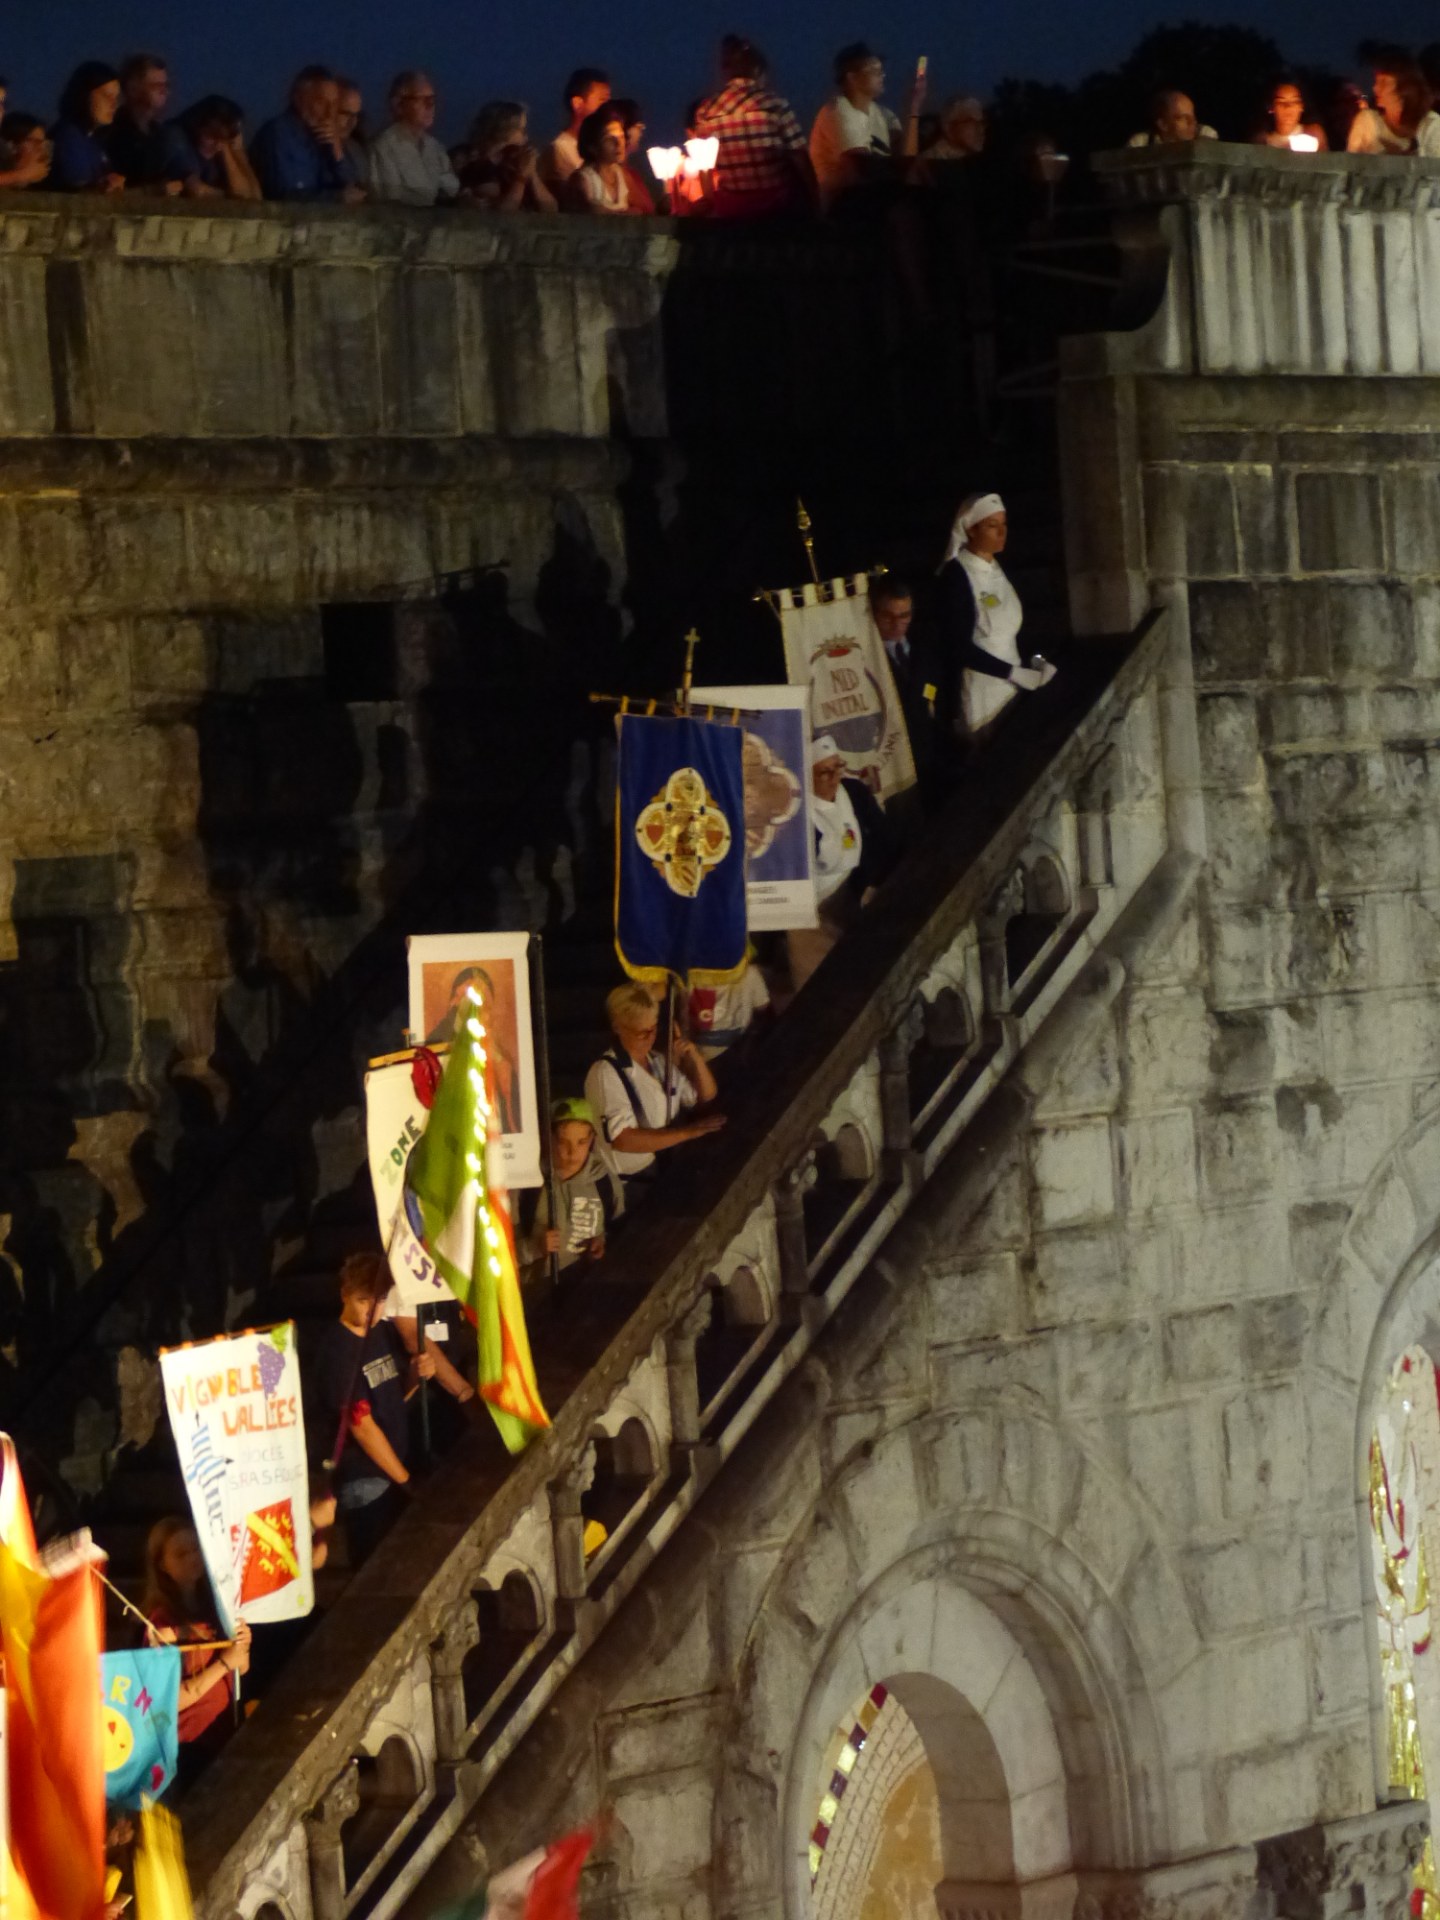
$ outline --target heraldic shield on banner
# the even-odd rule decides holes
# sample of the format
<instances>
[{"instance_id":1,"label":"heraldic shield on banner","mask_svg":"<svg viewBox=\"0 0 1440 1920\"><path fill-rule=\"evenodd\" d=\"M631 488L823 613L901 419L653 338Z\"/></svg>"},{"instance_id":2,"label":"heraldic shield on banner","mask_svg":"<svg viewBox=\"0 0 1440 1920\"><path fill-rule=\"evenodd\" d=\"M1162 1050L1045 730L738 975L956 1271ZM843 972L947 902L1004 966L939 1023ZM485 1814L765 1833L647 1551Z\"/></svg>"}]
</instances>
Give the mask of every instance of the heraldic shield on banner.
<instances>
[{"instance_id":1,"label":"heraldic shield on banner","mask_svg":"<svg viewBox=\"0 0 1440 1920\"><path fill-rule=\"evenodd\" d=\"M746 963L745 819L741 728L691 719L622 715L618 722L616 948L627 975L643 981L660 981L674 973L696 985L723 985L739 977Z\"/></svg>"},{"instance_id":2,"label":"heraldic shield on banner","mask_svg":"<svg viewBox=\"0 0 1440 1920\"><path fill-rule=\"evenodd\" d=\"M810 689L810 724L812 736L828 735L835 741L849 775L863 779L883 802L915 785L916 773L901 703L869 602L869 577L863 574L829 581L823 589L813 584L771 596L782 625L788 682Z\"/></svg>"}]
</instances>

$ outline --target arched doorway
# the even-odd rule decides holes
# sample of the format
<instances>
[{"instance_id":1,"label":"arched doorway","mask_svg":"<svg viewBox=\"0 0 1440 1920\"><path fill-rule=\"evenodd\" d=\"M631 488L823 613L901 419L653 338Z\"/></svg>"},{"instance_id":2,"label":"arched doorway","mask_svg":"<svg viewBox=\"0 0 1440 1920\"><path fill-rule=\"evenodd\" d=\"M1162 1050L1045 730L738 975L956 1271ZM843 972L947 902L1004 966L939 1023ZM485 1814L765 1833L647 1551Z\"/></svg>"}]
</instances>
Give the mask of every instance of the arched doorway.
<instances>
[{"instance_id":1,"label":"arched doorway","mask_svg":"<svg viewBox=\"0 0 1440 1920\"><path fill-rule=\"evenodd\" d=\"M1068 1920L1076 1893L1070 1785L1050 1702L1024 1648L994 1611L967 1589L947 1585L941 1596L922 1578L896 1601L896 1617L919 1610L930 1623L927 1670L898 1664L834 1715L827 1703L854 1668L853 1650L845 1650L811 1693L797 1751L811 1758L806 1797L793 1811L805 1818L803 1871L792 1876L791 1913L809 1920L910 1920L929 1909L946 1919ZM902 1654L906 1636L873 1618L860 1630L871 1659L887 1646ZM820 1742L816 1722L821 1711L830 1719Z\"/></svg>"}]
</instances>

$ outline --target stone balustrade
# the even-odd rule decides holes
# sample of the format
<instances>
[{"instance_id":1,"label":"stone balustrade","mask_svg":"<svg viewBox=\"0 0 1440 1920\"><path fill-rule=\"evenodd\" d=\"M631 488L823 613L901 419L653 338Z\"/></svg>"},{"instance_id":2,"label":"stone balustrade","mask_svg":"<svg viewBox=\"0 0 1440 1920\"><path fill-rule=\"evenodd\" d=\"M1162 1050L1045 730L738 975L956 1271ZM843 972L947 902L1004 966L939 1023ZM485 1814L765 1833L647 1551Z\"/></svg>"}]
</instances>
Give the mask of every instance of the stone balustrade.
<instances>
[{"instance_id":1,"label":"stone balustrade","mask_svg":"<svg viewBox=\"0 0 1440 1920\"><path fill-rule=\"evenodd\" d=\"M723 398L726 417L739 388L769 404L793 385L795 408L819 416L833 404L837 354L863 355L874 331L860 315L876 298L866 242L818 228L756 240L670 221L609 222L560 216L501 217L470 210L172 203L150 207L30 194L0 197L0 435L116 438L413 440L431 445L464 436L510 442L544 436L662 438L670 429L665 334L677 332L696 388Z\"/></svg>"},{"instance_id":2,"label":"stone balustrade","mask_svg":"<svg viewBox=\"0 0 1440 1920\"><path fill-rule=\"evenodd\" d=\"M1124 331L1068 337L1061 344L1060 434L1065 471L1065 537L1073 629L1080 633L1125 630L1153 602L1155 578L1176 570L1157 550L1160 527L1170 541L1221 542L1259 525L1258 502L1207 501L1173 517L1132 483L1163 445L1154 416L1169 394L1182 411L1203 401L1217 417L1265 405L1265 418L1288 423L1283 449L1303 452L1319 478L1301 481L1294 511L1270 518L1271 550L1247 554L1240 570L1255 575L1306 569L1356 569L1342 545L1344 523L1363 519L1343 488L1363 488L1350 436L1366 406L1386 405L1391 467L1398 471L1423 458L1429 443L1415 404L1414 383L1440 373L1440 162L1303 153L1204 142L1098 156L1095 165L1115 209L1114 229L1125 263ZM1431 552L1424 485L1415 489L1417 509L1398 515L1394 565L1413 568L1412 545ZM1267 485L1268 459L1256 413L1246 434L1231 433L1226 457L1256 484Z\"/></svg>"},{"instance_id":3,"label":"stone balustrade","mask_svg":"<svg viewBox=\"0 0 1440 1920\"><path fill-rule=\"evenodd\" d=\"M1409 375L1440 373L1440 162L1303 153L1206 141L1183 147L1136 150L1096 156L1095 167L1121 215L1121 235L1140 280L1161 294L1157 312L1134 334L1084 337L1066 343L1067 371L1094 370L1118 354L1128 371L1215 374L1283 373Z\"/></svg>"},{"instance_id":4,"label":"stone balustrade","mask_svg":"<svg viewBox=\"0 0 1440 1920\"><path fill-rule=\"evenodd\" d=\"M536 1345L554 1427L513 1464L478 1435L450 1458L263 1699L184 1808L194 1876L211 1920L326 1920L394 1914L748 1431L785 1384L942 1160L958 1150L983 1166L988 1129L1026 1103L1026 1059L1053 1051L1059 1003L1113 996L1124 976L1125 929L1174 892L1161 761L1162 616L1128 645L1100 648L1076 706L1046 729L1018 730L990 789L940 824L725 1096L730 1125L658 1190L560 1324L541 1322ZM586 1557L582 1537L592 1519L606 1527L604 1545Z\"/></svg>"}]
</instances>

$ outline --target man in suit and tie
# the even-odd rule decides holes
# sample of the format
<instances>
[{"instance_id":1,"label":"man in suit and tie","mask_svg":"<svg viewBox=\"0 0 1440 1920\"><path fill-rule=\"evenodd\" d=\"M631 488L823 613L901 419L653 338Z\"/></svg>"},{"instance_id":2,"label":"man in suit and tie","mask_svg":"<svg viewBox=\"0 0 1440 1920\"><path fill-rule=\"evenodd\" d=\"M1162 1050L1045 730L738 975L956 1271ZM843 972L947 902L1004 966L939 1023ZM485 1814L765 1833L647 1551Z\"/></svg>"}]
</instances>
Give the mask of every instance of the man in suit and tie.
<instances>
[{"instance_id":1,"label":"man in suit and tie","mask_svg":"<svg viewBox=\"0 0 1440 1920\"><path fill-rule=\"evenodd\" d=\"M953 773L957 747L954 723L957 701L957 683L923 621L916 625L914 595L909 583L897 575L879 575L871 585L872 612L892 671L908 733L918 781L918 796L927 806L934 803ZM907 838L918 826L918 807L909 794L896 797L910 803L894 821ZM897 805L893 801L886 810L895 818Z\"/></svg>"}]
</instances>

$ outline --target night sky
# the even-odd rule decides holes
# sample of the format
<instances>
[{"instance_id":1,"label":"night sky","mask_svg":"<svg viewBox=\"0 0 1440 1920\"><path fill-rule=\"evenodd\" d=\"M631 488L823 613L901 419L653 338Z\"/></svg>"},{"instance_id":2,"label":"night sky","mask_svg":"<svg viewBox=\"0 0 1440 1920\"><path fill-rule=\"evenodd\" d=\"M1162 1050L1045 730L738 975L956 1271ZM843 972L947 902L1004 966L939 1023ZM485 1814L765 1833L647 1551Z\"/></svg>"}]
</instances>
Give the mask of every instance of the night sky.
<instances>
[{"instance_id":1,"label":"night sky","mask_svg":"<svg viewBox=\"0 0 1440 1920\"><path fill-rule=\"evenodd\" d=\"M1013 0L988 7L959 0L694 0L687 6L655 0L516 0L506 7L458 0L239 0L44 0L13 8L0 41L0 67L9 77L11 103L49 116L65 74L83 56L117 59L137 47L162 51L171 62L177 108L211 90L230 94L246 108L251 129L279 105L287 76L305 62L324 60L361 81L373 123L383 124L383 89L397 67L423 65L437 77L442 101L441 135L457 138L475 107L490 97L519 97L531 105L533 131L544 136L559 113L555 98L568 68L584 61L609 68L618 91L640 98L654 136L678 137L680 112L711 80L714 45L726 28L745 30L768 51L775 83L806 119L825 95L829 58L840 43L864 36L878 44L889 60L892 102L921 51L928 55L935 94L963 87L984 91L1005 74L1066 81L1119 60L1149 26L1185 18L1244 22L1275 37L1289 58L1349 68L1359 35L1427 39L1434 25L1431 5L1384 0L1373 10L1342 0L1234 0L1182 0L1172 8L1140 0Z\"/></svg>"}]
</instances>

